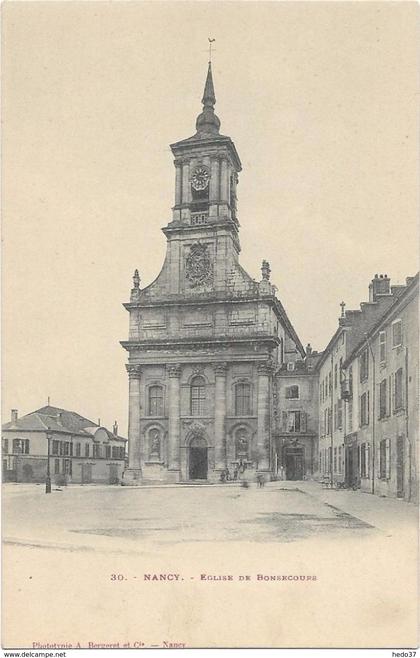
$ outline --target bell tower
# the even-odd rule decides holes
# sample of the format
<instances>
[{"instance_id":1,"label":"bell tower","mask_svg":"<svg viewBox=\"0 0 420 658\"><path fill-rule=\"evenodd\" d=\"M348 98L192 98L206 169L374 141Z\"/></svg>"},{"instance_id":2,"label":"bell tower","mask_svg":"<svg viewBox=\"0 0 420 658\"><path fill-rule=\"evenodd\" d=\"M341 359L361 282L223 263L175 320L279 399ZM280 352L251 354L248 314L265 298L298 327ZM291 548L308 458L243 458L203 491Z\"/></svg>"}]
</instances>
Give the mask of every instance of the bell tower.
<instances>
[{"instance_id":1,"label":"bell tower","mask_svg":"<svg viewBox=\"0 0 420 658\"><path fill-rule=\"evenodd\" d=\"M237 213L237 194L238 174L241 170L241 163L233 141L228 137L220 134L220 121L215 112L214 107L216 102L211 65L209 61L202 102L203 108L196 121L196 133L191 137L171 144L175 167L175 203L172 210L172 220L162 229L168 240L166 264L171 272L169 284L172 294L184 294L191 295L224 291L229 274L237 263L240 246L238 234L239 224Z\"/></svg>"},{"instance_id":2,"label":"bell tower","mask_svg":"<svg viewBox=\"0 0 420 658\"><path fill-rule=\"evenodd\" d=\"M202 101L203 109L196 121L196 135L170 145L175 158L175 204L173 208L173 223L188 226L198 226L223 222L232 222L237 232L238 225L236 201L236 192L241 163L235 147L231 139L220 134L220 121L213 108L216 102L212 73L211 63L209 63Z\"/></svg>"}]
</instances>

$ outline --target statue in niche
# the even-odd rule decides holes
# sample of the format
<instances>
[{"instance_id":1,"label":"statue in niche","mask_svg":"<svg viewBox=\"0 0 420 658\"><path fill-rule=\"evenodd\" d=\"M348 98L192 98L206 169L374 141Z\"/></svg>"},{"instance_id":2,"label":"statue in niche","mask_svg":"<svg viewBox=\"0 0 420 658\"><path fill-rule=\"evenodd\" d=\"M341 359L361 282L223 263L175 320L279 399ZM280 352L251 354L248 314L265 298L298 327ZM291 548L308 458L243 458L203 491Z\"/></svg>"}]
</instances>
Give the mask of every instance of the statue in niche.
<instances>
[{"instance_id":1,"label":"statue in niche","mask_svg":"<svg viewBox=\"0 0 420 658\"><path fill-rule=\"evenodd\" d=\"M237 437L236 448L236 458L243 458L248 459L248 439L245 431L241 431Z\"/></svg>"},{"instance_id":2,"label":"statue in niche","mask_svg":"<svg viewBox=\"0 0 420 658\"><path fill-rule=\"evenodd\" d=\"M156 459L156 458L160 458L160 450L161 446L160 435L159 430L155 429L151 431L150 436L150 457Z\"/></svg>"}]
</instances>

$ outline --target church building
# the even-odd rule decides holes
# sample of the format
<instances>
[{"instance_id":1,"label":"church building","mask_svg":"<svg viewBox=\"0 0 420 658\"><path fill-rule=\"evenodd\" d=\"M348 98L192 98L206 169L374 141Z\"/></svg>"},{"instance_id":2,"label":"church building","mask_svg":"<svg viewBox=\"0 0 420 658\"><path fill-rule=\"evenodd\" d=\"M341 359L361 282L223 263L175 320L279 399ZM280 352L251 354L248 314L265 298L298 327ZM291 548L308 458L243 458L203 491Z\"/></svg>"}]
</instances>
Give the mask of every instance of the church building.
<instances>
[{"instance_id":1,"label":"church building","mask_svg":"<svg viewBox=\"0 0 420 658\"><path fill-rule=\"evenodd\" d=\"M305 351L270 281L270 264L263 259L260 282L255 281L239 264L240 243L237 193L241 162L233 141L220 133L220 121L213 110L216 102L210 63L202 99L203 109L196 121L196 134L171 145L175 169L175 193L171 221L162 229L167 239L166 259L158 276L149 286L141 288L138 270L134 274L130 301L124 305L130 316L129 339L121 344L128 352L129 401L128 464L123 481L126 485L152 482L219 481L223 471L238 469L250 479L262 473L266 479L277 473L282 456L276 424L276 376L289 363L305 361Z\"/></svg>"}]
</instances>

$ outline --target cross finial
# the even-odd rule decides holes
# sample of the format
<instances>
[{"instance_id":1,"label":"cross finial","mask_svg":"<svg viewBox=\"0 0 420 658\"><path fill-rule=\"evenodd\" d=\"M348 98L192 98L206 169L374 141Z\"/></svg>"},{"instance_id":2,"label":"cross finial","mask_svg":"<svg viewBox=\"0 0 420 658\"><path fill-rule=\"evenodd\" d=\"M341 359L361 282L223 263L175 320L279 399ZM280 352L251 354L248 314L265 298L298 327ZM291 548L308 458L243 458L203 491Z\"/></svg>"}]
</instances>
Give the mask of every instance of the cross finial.
<instances>
[{"instance_id":1,"label":"cross finial","mask_svg":"<svg viewBox=\"0 0 420 658\"><path fill-rule=\"evenodd\" d=\"M341 317L344 318L345 316L345 307L346 305L344 301L343 300L340 304L341 308Z\"/></svg>"},{"instance_id":2,"label":"cross finial","mask_svg":"<svg viewBox=\"0 0 420 658\"><path fill-rule=\"evenodd\" d=\"M208 38L209 46L209 63L211 63L212 47L212 45L215 41L215 39L213 38Z\"/></svg>"}]
</instances>

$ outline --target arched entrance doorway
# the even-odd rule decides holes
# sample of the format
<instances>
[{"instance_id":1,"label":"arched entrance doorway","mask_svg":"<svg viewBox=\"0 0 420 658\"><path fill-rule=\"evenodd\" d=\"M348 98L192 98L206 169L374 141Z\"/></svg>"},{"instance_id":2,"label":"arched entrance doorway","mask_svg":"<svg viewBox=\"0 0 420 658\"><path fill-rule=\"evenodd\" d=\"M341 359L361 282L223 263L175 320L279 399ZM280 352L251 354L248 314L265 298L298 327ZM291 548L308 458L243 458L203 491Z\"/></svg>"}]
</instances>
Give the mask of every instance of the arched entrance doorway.
<instances>
[{"instance_id":1,"label":"arched entrance doorway","mask_svg":"<svg viewBox=\"0 0 420 658\"><path fill-rule=\"evenodd\" d=\"M189 447L189 480L201 479L206 480L208 473L208 449L206 440L201 437L194 437L191 441Z\"/></svg>"},{"instance_id":2,"label":"arched entrance doorway","mask_svg":"<svg viewBox=\"0 0 420 658\"><path fill-rule=\"evenodd\" d=\"M304 447L298 444L294 444L284 447L284 458L285 476L287 480L303 480L304 476Z\"/></svg>"}]
</instances>

